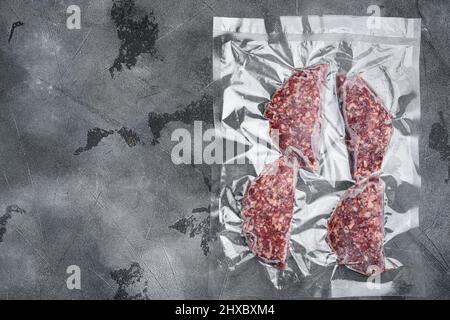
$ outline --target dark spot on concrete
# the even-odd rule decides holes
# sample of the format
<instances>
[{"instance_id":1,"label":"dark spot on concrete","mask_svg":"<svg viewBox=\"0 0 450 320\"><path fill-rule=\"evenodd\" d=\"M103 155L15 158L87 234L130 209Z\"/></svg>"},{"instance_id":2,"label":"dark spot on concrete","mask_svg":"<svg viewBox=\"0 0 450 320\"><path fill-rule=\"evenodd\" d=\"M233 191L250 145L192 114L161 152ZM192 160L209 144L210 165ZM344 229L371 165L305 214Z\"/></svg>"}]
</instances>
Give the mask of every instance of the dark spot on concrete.
<instances>
[{"instance_id":1,"label":"dark spot on concrete","mask_svg":"<svg viewBox=\"0 0 450 320\"><path fill-rule=\"evenodd\" d=\"M183 108L172 113L162 113L150 112L148 116L148 124L153 135L152 145L158 144L161 137L161 132L168 123L179 121L189 125L193 125L195 121L202 121L204 125L211 125L214 123L213 116L213 97L207 94L204 94L199 100L193 101ZM192 166L201 172L205 184L211 192L211 167L207 165L196 165L192 164Z\"/></svg>"},{"instance_id":2,"label":"dark spot on concrete","mask_svg":"<svg viewBox=\"0 0 450 320\"><path fill-rule=\"evenodd\" d=\"M9 36L8 41L9 44L13 36L15 29L19 27L24 25L25 24L21 21L17 21L13 23L11 27Z\"/></svg>"},{"instance_id":3,"label":"dark spot on concrete","mask_svg":"<svg viewBox=\"0 0 450 320\"><path fill-rule=\"evenodd\" d=\"M433 123L429 137L429 147L435 150L437 150L443 152L447 150L448 142L448 133L446 128L445 127L445 122L442 111L439 111L439 122Z\"/></svg>"},{"instance_id":4,"label":"dark spot on concrete","mask_svg":"<svg viewBox=\"0 0 450 320\"><path fill-rule=\"evenodd\" d=\"M181 110L178 110L173 113L160 113L150 112L148 118L148 124L153 135L152 145L159 143L158 139L161 137L161 131L169 122L180 121L186 124L192 125L195 121L202 121L211 124L213 123L213 111L212 107L213 103L213 99L211 95L204 94L200 100L194 101L189 104Z\"/></svg>"},{"instance_id":5,"label":"dark spot on concrete","mask_svg":"<svg viewBox=\"0 0 450 320\"><path fill-rule=\"evenodd\" d=\"M194 223L196 220L194 216L188 216L190 217L185 217L178 220L177 222L170 226L168 227L178 231L181 233L186 234L186 232L194 227Z\"/></svg>"},{"instance_id":6,"label":"dark spot on concrete","mask_svg":"<svg viewBox=\"0 0 450 320\"><path fill-rule=\"evenodd\" d=\"M144 275L144 271L138 263L133 262L130 267L126 269L124 268L116 270L111 271L110 274L111 278L117 283L118 287L117 291L114 296L114 300L138 300L147 299L148 284L147 281L143 281L144 288L137 293L131 293L129 291L136 292L134 286L142 281Z\"/></svg>"},{"instance_id":7,"label":"dark spot on concrete","mask_svg":"<svg viewBox=\"0 0 450 320\"><path fill-rule=\"evenodd\" d=\"M211 175L211 165L201 164L197 165L193 164L190 165L193 167L202 174L204 183L207 187L210 192L212 190Z\"/></svg>"},{"instance_id":8,"label":"dark spot on concrete","mask_svg":"<svg viewBox=\"0 0 450 320\"><path fill-rule=\"evenodd\" d=\"M209 192L210 190L211 192L212 186L210 179L210 175L203 174L203 179L205 184L208 188Z\"/></svg>"},{"instance_id":9,"label":"dark spot on concrete","mask_svg":"<svg viewBox=\"0 0 450 320\"><path fill-rule=\"evenodd\" d=\"M93 128L88 131L87 136L87 142L85 146L83 147L78 148L74 153L74 155L78 155L82 153L83 152L90 150L98 145L102 139L109 136L110 135L114 134L114 130L106 130L99 128Z\"/></svg>"},{"instance_id":10,"label":"dark spot on concrete","mask_svg":"<svg viewBox=\"0 0 450 320\"><path fill-rule=\"evenodd\" d=\"M210 206L206 207L202 207L198 208L192 210L192 214L186 217L181 218L169 227L183 234L188 234L191 239L199 235L201 236L201 240L200 245L205 256L210 252L209 243L215 239L215 238L210 231Z\"/></svg>"},{"instance_id":11,"label":"dark spot on concrete","mask_svg":"<svg viewBox=\"0 0 450 320\"><path fill-rule=\"evenodd\" d=\"M117 130L106 130L96 127L88 131L87 137L87 141L86 146L78 148L74 153L74 155L78 155L85 151L90 150L98 145L102 139L107 137L113 134L118 133L125 142L129 147L134 147L139 144L145 144L141 140L138 134L132 130L126 127L123 127Z\"/></svg>"},{"instance_id":12,"label":"dark spot on concrete","mask_svg":"<svg viewBox=\"0 0 450 320\"><path fill-rule=\"evenodd\" d=\"M444 180L447 184L450 180L450 147L448 143L448 131L446 128L446 123L442 111L439 111L439 122L433 123L429 136L429 140L428 144L430 148L435 150L440 153L441 160L448 162L448 177Z\"/></svg>"},{"instance_id":13,"label":"dark spot on concrete","mask_svg":"<svg viewBox=\"0 0 450 320\"><path fill-rule=\"evenodd\" d=\"M28 76L28 73L26 69L18 63L17 59L10 50L8 52L1 50L4 48L0 48L0 62L2 66L2 70L0 73L0 101L4 102L10 96L9 91L19 86L23 85L24 81ZM1 111L6 112L9 108L2 108Z\"/></svg>"},{"instance_id":14,"label":"dark spot on concrete","mask_svg":"<svg viewBox=\"0 0 450 320\"><path fill-rule=\"evenodd\" d=\"M26 211L18 206L16 205L8 205L6 209L4 214L0 217L0 242L3 242L3 237L6 232L6 226L9 220L12 218L13 214L22 214L26 213Z\"/></svg>"},{"instance_id":15,"label":"dark spot on concrete","mask_svg":"<svg viewBox=\"0 0 450 320\"><path fill-rule=\"evenodd\" d=\"M119 72L122 71L122 65L124 65L129 69L137 64L137 57L144 53L150 54L154 58L160 58L156 46L156 41L158 37L159 29L158 24L152 12L143 16L139 16L139 10L136 10L134 0L113 0L113 5L111 11L111 17L117 29L117 34L121 42L118 55L113 64L109 69L112 78L115 71Z\"/></svg>"},{"instance_id":16,"label":"dark spot on concrete","mask_svg":"<svg viewBox=\"0 0 450 320\"><path fill-rule=\"evenodd\" d=\"M120 128L122 129L117 130L117 132L123 139L127 144L130 147L134 147L139 144L143 144L145 143L141 142L140 138L137 133L132 130L125 127Z\"/></svg>"},{"instance_id":17,"label":"dark spot on concrete","mask_svg":"<svg viewBox=\"0 0 450 320\"><path fill-rule=\"evenodd\" d=\"M210 233L210 216L208 213L208 216L192 229L190 236L192 237L196 235L201 235L201 239L200 246L202 249L203 253L205 256L209 254L210 250L209 243L213 240Z\"/></svg>"}]
</instances>

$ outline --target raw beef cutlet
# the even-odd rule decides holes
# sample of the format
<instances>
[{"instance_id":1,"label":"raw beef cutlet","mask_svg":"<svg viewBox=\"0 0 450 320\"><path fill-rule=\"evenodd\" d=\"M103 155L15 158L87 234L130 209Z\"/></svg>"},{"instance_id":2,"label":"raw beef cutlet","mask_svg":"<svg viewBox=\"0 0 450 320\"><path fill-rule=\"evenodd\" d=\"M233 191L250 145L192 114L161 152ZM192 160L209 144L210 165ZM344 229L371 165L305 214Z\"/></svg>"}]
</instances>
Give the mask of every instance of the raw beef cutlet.
<instances>
[{"instance_id":1,"label":"raw beef cutlet","mask_svg":"<svg viewBox=\"0 0 450 320\"><path fill-rule=\"evenodd\" d=\"M369 276L382 272L385 268L383 244L384 232L383 204L384 194L383 183L379 177L372 176L368 179L362 180L346 191L334 211L328 222L328 226L327 243L336 254L338 258L337 263L347 265L350 269Z\"/></svg>"},{"instance_id":2,"label":"raw beef cutlet","mask_svg":"<svg viewBox=\"0 0 450 320\"><path fill-rule=\"evenodd\" d=\"M292 75L286 81L282 87L276 90L270 102L267 103L264 115L269 120L271 137L278 142L279 146L283 154L295 154L299 161L301 167L308 167L314 170L318 168L318 155L319 149L323 98L323 94L328 67L325 63L301 69L295 69Z\"/></svg>"},{"instance_id":3,"label":"raw beef cutlet","mask_svg":"<svg viewBox=\"0 0 450 320\"><path fill-rule=\"evenodd\" d=\"M243 222L243 231L247 240L247 244L254 254L265 262L281 268L285 267L288 252L290 225L292 219L294 202L294 192L297 170L295 164L290 164L284 156L282 156L274 162L266 165L260 175L253 180L248 186L244 195L242 214Z\"/></svg>"},{"instance_id":4,"label":"raw beef cutlet","mask_svg":"<svg viewBox=\"0 0 450 320\"><path fill-rule=\"evenodd\" d=\"M346 142L349 153L352 177L356 180L369 176L379 171L381 167L385 153L389 144L393 128L392 120L392 116L384 106L382 102L369 87L365 81L357 75L354 75L349 77L339 76L337 80L339 97L342 105L342 110L346 127Z\"/></svg>"}]
</instances>

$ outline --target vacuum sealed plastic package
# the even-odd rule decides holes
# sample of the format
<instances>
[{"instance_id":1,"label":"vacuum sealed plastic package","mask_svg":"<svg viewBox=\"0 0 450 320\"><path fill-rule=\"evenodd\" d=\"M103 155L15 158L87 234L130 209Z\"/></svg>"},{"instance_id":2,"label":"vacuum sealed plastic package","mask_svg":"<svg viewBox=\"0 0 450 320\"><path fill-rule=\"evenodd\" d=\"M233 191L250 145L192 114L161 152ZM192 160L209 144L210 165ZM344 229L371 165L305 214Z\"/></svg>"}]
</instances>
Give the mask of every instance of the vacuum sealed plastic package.
<instances>
[{"instance_id":1,"label":"vacuum sealed plastic package","mask_svg":"<svg viewBox=\"0 0 450 320\"><path fill-rule=\"evenodd\" d=\"M306 16L301 17L280 17L275 26L262 19L230 18L214 18L213 76L220 89L214 104L216 136L239 145L233 156L227 157L215 174L211 218L220 251L214 269L229 274L237 274L250 267L264 270L265 279L278 289L291 292L288 296L325 297L368 296L421 296L421 257L410 244L409 236L419 223L418 203L407 199L420 193L418 130L420 119L419 64L420 38L420 19L340 16Z\"/></svg>"}]
</instances>

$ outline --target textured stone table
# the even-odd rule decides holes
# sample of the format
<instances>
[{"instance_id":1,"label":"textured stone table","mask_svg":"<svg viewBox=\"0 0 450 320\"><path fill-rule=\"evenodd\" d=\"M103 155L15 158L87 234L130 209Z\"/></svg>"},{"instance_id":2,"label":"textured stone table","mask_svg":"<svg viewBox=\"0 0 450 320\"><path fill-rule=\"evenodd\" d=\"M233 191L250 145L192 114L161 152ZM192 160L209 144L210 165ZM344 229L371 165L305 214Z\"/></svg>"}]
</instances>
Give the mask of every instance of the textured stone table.
<instances>
[{"instance_id":1,"label":"textured stone table","mask_svg":"<svg viewBox=\"0 0 450 320\"><path fill-rule=\"evenodd\" d=\"M450 186L447 181L450 162L450 147L446 139L450 121L448 93L450 74L450 35L449 30L450 2L443 0L418 1L318 0L241 1L221 0L122 0L24 1L2 0L0 7L0 298L71 299L208 298L208 292L209 226L210 168L205 165L174 165L170 159L171 147L170 134L177 127L193 130L193 120L202 120L207 126L212 127L211 43L212 16L259 17L268 19L278 15L339 14L365 15L369 4L380 5L382 16L422 17L421 85L422 106L421 157L422 190L421 201L421 227L415 238L424 255L426 298L450 298L449 264L450 258ZM223 282L220 298L231 298L243 287L248 297L280 297L266 282L247 290L253 285L228 279ZM67 290L66 269L71 264L81 268L82 290ZM81 7L81 30L68 30L66 8L73 3ZM428 137L434 123L431 148Z\"/></svg>"}]
</instances>

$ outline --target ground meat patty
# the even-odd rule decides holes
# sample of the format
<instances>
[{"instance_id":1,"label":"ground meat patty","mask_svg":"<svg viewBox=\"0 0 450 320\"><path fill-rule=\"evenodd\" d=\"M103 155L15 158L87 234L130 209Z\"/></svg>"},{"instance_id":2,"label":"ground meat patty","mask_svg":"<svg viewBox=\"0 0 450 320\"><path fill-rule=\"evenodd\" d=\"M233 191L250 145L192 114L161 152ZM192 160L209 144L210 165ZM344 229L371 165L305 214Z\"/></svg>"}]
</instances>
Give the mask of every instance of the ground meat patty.
<instances>
[{"instance_id":1,"label":"ground meat patty","mask_svg":"<svg viewBox=\"0 0 450 320\"><path fill-rule=\"evenodd\" d=\"M357 180L375 173L380 170L384 156L388 146L393 128L392 121L392 116L384 106L382 102L369 87L365 81L357 75L354 75L349 77L339 76L337 80L340 99L346 127L347 134L346 141L349 152L350 162L353 178Z\"/></svg>"},{"instance_id":2,"label":"ground meat patty","mask_svg":"<svg viewBox=\"0 0 450 320\"><path fill-rule=\"evenodd\" d=\"M316 169L318 165L318 161L317 157L319 149L321 121L321 115L323 99L323 93L328 67L326 64L319 64L314 66L302 69L295 69L292 76L286 81L282 87L277 90L272 97L271 101L267 103L264 115L269 120L271 135L278 143L281 150L284 154L293 153L297 156L301 166Z\"/></svg>"},{"instance_id":3,"label":"ground meat patty","mask_svg":"<svg viewBox=\"0 0 450 320\"><path fill-rule=\"evenodd\" d=\"M346 191L334 211L328 222L328 226L327 243L337 255L339 264L344 264L353 270L368 276L384 271L385 267L383 246L384 230L383 205L383 183L379 177L374 176L367 179L362 180Z\"/></svg>"},{"instance_id":4,"label":"ground meat patty","mask_svg":"<svg viewBox=\"0 0 450 320\"><path fill-rule=\"evenodd\" d=\"M295 179L297 173L295 165L289 164L285 157L281 156L279 159L272 163L266 165L260 175L249 184L244 195L242 214L243 222L243 231L247 240L247 244L254 254L265 262L284 269L288 252L289 234L293 211Z\"/></svg>"}]
</instances>

